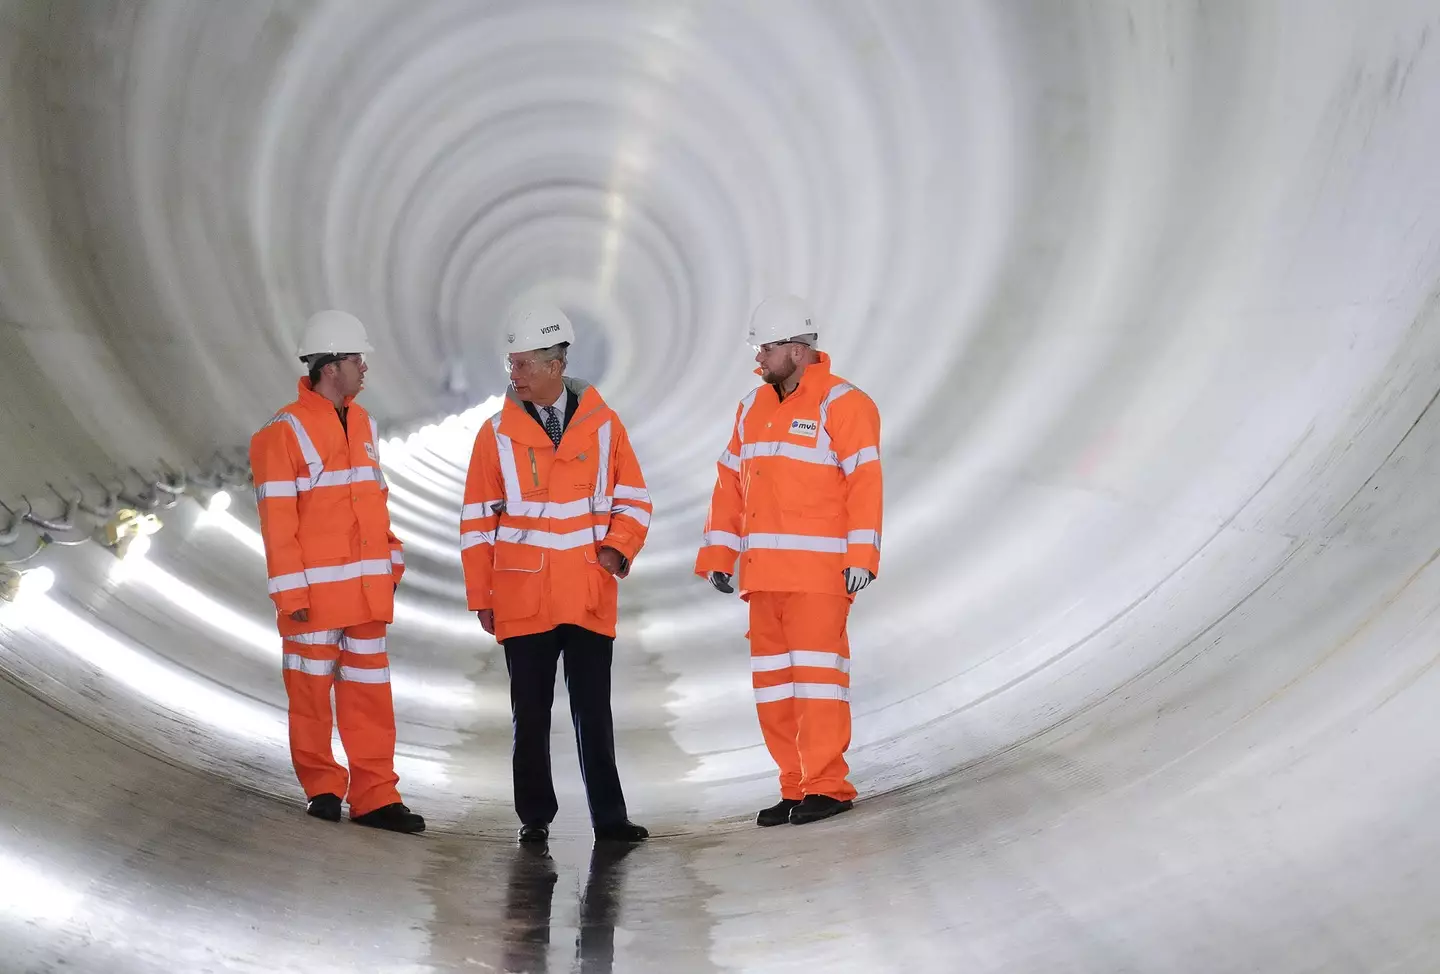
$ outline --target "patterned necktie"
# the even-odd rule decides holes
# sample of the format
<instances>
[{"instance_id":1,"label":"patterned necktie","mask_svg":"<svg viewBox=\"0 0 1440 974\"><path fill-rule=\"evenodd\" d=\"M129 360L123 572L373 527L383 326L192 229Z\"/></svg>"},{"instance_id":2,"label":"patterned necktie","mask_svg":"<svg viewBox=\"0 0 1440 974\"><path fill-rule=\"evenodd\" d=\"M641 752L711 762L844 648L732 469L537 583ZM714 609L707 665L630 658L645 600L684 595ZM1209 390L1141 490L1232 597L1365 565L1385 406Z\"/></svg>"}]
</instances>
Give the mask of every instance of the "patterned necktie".
<instances>
[{"instance_id":1,"label":"patterned necktie","mask_svg":"<svg viewBox=\"0 0 1440 974\"><path fill-rule=\"evenodd\" d=\"M557 447L562 437L562 430L558 412L554 407L544 407L545 419L544 428L554 443Z\"/></svg>"}]
</instances>

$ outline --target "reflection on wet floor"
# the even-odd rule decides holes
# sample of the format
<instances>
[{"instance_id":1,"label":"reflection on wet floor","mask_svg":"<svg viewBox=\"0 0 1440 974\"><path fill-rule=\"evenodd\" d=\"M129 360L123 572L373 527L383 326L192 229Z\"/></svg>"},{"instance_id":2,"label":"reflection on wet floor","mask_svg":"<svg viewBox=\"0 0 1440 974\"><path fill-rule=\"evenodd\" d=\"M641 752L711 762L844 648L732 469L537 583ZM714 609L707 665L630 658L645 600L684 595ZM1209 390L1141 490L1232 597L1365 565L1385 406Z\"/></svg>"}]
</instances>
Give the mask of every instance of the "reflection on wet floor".
<instances>
[{"instance_id":1,"label":"reflection on wet floor","mask_svg":"<svg viewBox=\"0 0 1440 974\"><path fill-rule=\"evenodd\" d=\"M552 943L551 926L555 887L560 877L547 844L519 843L510 861L505 908L505 970L538 974L552 970L547 961ZM623 863L636 847L626 843L597 843L592 850L587 877L579 897L578 931L574 943L574 964L560 970L577 970L591 974L609 974L614 966L616 921L624 874Z\"/></svg>"},{"instance_id":2,"label":"reflection on wet floor","mask_svg":"<svg viewBox=\"0 0 1440 974\"><path fill-rule=\"evenodd\" d=\"M695 874L692 863L701 846L654 841L637 845L556 837L547 843L500 843L438 833L423 839L428 861L423 884L433 903L427 970L490 970L527 974L567 974L571 972L703 972L716 970L709 956L711 933L707 904L715 892Z\"/></svg>"}]
</instances>

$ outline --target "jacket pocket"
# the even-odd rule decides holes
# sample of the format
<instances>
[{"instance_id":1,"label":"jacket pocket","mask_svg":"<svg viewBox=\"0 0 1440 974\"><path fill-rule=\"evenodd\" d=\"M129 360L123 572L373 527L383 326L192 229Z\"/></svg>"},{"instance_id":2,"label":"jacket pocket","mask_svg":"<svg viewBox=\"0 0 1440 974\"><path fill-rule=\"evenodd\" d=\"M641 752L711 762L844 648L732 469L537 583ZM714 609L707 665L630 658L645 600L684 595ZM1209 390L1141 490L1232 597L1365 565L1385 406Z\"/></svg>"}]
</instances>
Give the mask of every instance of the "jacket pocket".
<instances>
[{"instance_id":1,"label":"jacket pocket","mask_svg":"<svg viewBox=\"0 0 1440 974\"><path fill-rule=\"evenodd\" d=\"M502 542L496 545L492 578L492 586L495 616L497 620L512 620L528 618L538 613L544 581L545 551L531 546Z\"/></svg>"},{"instance_id":2,"label":"jacket pocket","mask_svg":"<svg viewBox=\"0 0 1440 974\"><path fill-rule=\"evenodd\" d=\"M586 564L587 588L587 610L604 621L613 624L617 615L617 580L599 563L597 551L591 546L586 546L583 551Z\"/></svg>"}]
</instances>

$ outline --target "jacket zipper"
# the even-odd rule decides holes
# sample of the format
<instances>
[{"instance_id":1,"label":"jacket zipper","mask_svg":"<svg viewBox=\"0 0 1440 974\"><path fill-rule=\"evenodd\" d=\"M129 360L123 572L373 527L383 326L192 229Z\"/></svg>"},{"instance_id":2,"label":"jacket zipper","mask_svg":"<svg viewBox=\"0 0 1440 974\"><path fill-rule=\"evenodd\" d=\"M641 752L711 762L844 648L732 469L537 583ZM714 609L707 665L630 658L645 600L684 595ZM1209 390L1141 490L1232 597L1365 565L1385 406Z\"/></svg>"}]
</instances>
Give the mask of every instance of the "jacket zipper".
<instances>
[{"instance_id":1,"label":"jacket zipper","mask_svg":"<svg viewBox=\"0 0 1440 974\"><path fill-rule=\"evenodd\" d=\"M534 487L539 487L538 470L534 447L528 449Z\"/></svg>"}]
</instances>

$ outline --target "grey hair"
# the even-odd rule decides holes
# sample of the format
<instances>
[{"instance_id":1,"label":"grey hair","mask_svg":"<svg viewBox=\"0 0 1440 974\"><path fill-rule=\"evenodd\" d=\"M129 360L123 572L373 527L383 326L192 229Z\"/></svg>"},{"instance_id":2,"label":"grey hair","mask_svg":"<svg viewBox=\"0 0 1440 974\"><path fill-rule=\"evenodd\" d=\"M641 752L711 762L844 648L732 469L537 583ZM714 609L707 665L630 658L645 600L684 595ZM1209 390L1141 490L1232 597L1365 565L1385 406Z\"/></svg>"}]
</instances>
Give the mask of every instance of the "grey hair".
<instances>
[{"instance_id":1,"label":"grey hair","mask_svg":"<svg viewBox=\"0 0 1440 974\"><path fill-rule=\"evenodd\" d=\"M563 342L557 345L535 350L536 359L541 362L558 361L562 364L562 370L567 363L568 342Z\"/></svg>"}]
</instances>

